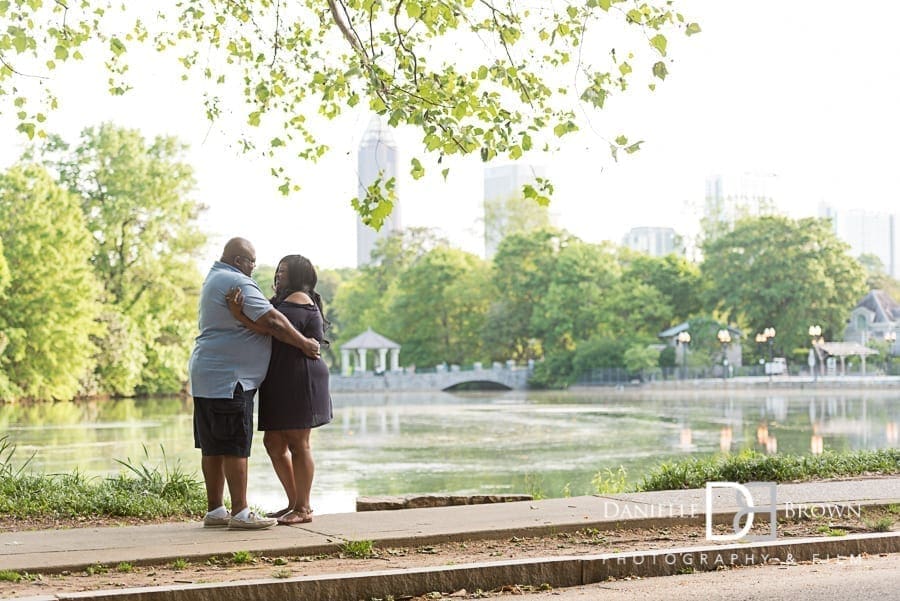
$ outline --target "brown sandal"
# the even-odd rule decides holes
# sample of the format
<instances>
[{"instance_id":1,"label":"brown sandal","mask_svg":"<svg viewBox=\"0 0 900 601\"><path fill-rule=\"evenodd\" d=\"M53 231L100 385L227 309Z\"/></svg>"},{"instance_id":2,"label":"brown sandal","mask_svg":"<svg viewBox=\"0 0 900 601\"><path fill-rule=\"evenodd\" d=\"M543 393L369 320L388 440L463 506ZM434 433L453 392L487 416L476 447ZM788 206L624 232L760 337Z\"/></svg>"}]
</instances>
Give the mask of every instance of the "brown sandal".
<instances>
[{"instance_id":1,"label":"brown sandal","mask_svg":"<svg viewBox=\"0 0 900 601\"><path fill-rule=\"evenodd\" d=\"M278 518L278 523L284 525L293 525L297 524L308 523L312 521L312 517L308 511L303 511L291 510Z\"/></svg>"}]
</instances>

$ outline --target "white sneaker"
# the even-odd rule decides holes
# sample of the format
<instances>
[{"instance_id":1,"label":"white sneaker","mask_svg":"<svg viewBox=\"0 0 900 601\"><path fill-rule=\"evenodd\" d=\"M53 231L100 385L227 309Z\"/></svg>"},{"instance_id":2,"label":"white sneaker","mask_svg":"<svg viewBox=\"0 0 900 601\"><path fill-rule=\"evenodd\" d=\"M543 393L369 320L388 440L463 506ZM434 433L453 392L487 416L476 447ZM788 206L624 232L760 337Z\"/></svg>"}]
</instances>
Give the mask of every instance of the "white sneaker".
<instances>
[{"instance_id":1,"label":"white sneaker","mask_svg":"<svg viewBox=\"0 0 900 601\"><path fill-rule=\"evenodd\" d=\"M228 526L231 518L231 514L229 512L222 517L218 517L207 513L204 518L203 523L204 527L223 527Z\"/></svg>"},{"instance_id":2,"label":"white sneaker","mask_svg":"<svg viewBox=\"0 0 900 601\"><path fill-rule=\"evenodd\" d=\"M270 528L278 523L278 519L272 518L260 517L254 512L249 512L248 516L244 520L233 515L228 522L228 529L246 529L250 530Z\"/></svg>"}]
</instances>

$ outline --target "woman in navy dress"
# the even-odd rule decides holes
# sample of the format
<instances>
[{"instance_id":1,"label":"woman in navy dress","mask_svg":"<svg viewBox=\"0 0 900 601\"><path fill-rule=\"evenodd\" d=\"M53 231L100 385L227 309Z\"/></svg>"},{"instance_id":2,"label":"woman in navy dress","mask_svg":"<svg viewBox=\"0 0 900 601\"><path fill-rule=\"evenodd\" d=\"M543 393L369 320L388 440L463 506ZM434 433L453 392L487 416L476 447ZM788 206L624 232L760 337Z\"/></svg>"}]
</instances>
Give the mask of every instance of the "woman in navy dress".
<instances>
[{"instance_id":1,"label":"woman in navy dress","mask_svg":"<svg viewBox=\"0 0 900 601\"><path fill-rule=\"evenodd\" d=\"M334 417L329 389L329 370L324 360L308 358L296 349L273 338L271 357L266 378L259 391L258 429L264 432L264 444L275 471L288 497L287 507L270 515L284 524L306 523L311 521L310 494L315 468L310 445L311 429L329 423ZM288 255L279 262L275 276L275 295L271 300L275 308L285 315L301 334L324 343L324 328L328 324L323 315L321 298L315 290L317 275L312 263L302 255ZM233 313L240 310L240 305L229 303Z\"/></svg>"}]
</instances>

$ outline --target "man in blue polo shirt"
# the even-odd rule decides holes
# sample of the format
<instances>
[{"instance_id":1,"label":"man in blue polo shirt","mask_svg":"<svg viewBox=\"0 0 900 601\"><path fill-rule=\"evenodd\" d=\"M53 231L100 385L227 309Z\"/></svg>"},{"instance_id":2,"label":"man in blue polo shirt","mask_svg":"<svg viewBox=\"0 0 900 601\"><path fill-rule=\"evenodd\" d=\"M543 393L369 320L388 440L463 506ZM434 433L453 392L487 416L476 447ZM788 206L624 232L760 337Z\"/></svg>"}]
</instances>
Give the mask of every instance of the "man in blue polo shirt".
<instances>
[{"instance_id":1,"label":"man in blue polo shirt","mask_svg":"<svg viewBox=\"0 0 900 601\"><path fill-rule=\"evenodd\" d=\"M198 334L190 360L191 393L194 398L194 429L195 445L202 453L201 465L206 487L208 508L203 525L245 529L267 528L276 524L277 520L259 516L249 510L247 499L247 471L253 432L253 398L266 375L271 349L271 336L298 348L310 357L319 358L319 343L300 334L280 312L274 309L250 276L256 262L255 250L250 242L242 238L234 238L225 245L221 259L215 262L204 281L200 297ZM230 314L225 296L236 287L243 293L243 312L266 333L253 333ZM231 513L224 506L224 487L227 481L232 505Z\"/></svg>"}]
</instances>

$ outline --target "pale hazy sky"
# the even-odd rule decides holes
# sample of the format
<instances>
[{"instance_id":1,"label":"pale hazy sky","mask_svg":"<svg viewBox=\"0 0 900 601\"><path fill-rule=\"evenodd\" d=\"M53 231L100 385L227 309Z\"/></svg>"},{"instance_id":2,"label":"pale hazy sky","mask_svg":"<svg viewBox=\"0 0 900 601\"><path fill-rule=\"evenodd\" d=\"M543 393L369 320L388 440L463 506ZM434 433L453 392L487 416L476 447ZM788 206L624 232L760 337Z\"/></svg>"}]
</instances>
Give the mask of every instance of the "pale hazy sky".
<instances>
[{"instance_id":1,"label":"pale hazy sky","mask_svg":"<svg viewBox=\"0 0 900 601\"><path fill-rule=\"evenodd\" d=\"M537 156L533 160L546 166L557 190L551 206L559 224L587 241L619 240L634 226L671 226L685 235L696 229L695 207L703 198L705 176L714 173L764 172L777 174L782 186L781 208L793 216L814 215L820 200L839 207L898 212L900 193L900 116L900 68L894 30L900 19L900 3L821 0L683 0L676 5L690 20L700 22L702 34L670 40L669 53L676 61L654 94L638 88L591 118L595 123L646 141L640 153L611 161L606 142L585 128L555 156ZM207 126L197 93L180 84L169 60L136 67L135 90L123 99L106 97L103 72L84 70L58 76L65 107L51 118L50 127L73 140L79 130L106 120L141 129L147 136L170 133L189 143L198 181L197 199L209 206L201 224L212 235L206 261L216 258L225 239L238 234L253 240L260 262L274 263L284 254L300 252L322 267L355 266L355 217L348 200L356 193L356 146L371 116L363 111L349 113L327 128L332 151L319 165L297 165L304 191L286 199L279 194L264 162L229 151L225 136ZM401 158L400 197L404 226L436 227L458 247L480 254L483 248L481 237L482 164L477 159L452 161L448 183L437 175L413 182L405 166L419 145L416 130L396 132ZM8 120L0 120L5 143L0 146L0 164L8 165L22 149Z\"/></svg>"}]
</instances>

